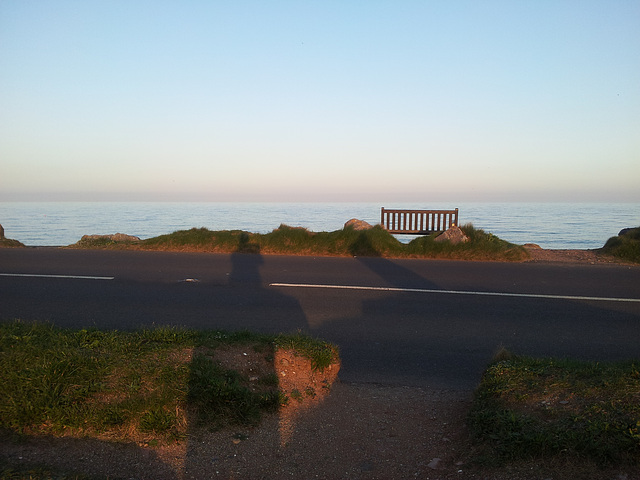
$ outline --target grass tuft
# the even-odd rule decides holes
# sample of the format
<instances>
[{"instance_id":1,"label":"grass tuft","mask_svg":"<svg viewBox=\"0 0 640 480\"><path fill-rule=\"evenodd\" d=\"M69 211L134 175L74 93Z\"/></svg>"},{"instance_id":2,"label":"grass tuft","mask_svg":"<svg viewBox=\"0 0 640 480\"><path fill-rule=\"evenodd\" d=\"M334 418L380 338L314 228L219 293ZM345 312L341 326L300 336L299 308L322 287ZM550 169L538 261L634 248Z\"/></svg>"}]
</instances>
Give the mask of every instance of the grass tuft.
<instances>
[{"instance_id":1,"label":"grass tuft","mask_svg":"<svg viewBox=\"0 0 640 480\"><path fill-rule=\"evenodd\" d=\"M542 459L556 457L588 459L600 466L623 465L640 465L640 365L634 362L616 363L609 364L511 356L489 366L475 395L474 403L468 418L468 423L478 446L479 456L492 459L499 464L516 460Z\"/></svg>"},{"instance_id":2,"label":"grass tuft","mask_svg":"<svg viewBox=\"0 0 640 480\"><path fill-rule=\"evenodd\" d=\"M299 333L294 335L281 335L276 338L275 343L276 347L287 350L293 350L300 356L310 359L312 370L322 371L331 365L339 361L339 350L337 346Z\"/></svg>"},{"instance_id":3,"label":"grass tuft","mask_svg":"<svg viewBox=\"0 0 640 480\"><path fill-rule=\"evenodd\" d=\"M640 263L640 227L629 230L622 235L611 237L600 250L603 253L611 255L631 262Z\"/></svg>"},{"instance_id":4,"label":"grass tuft","mask_svg":"<svg viewBox=\"0 0 640 480\"><path fill-rule=\"evenodd\" d=\"M490 260L519 261L528 257L524 247L512 244L501 239L496 236L481 229L477 229L471 224L466 224L460 228L470 240L467 242L454 245L448 242L435 242L437 234L416 238L408 244L408 251L416 256L435 258L461 259L470 260Z\"/></svg>"}]
</instances>

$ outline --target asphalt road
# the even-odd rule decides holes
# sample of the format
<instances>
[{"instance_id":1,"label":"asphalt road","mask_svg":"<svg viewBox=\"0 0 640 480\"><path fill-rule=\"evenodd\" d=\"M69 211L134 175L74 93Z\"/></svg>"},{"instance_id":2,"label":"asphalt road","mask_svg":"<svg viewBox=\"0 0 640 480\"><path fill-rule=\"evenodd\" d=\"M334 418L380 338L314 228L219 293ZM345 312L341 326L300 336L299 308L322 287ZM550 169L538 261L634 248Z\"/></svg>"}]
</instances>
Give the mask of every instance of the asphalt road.
<instances>
[{"instance_id":1,"label":"asphalt road","mask_svg":"<svg viewBox=\"0 0 640 480\"><path fill-rule=\"evenodd\" d=\"M178 325L201 329L248 329L270 333L303 331L339 344L343 361L340 377L343 381L419 386L427 388L467 390L476 386L484 367L498 348L504 347L521 354L568 357L597 360L640 359L640 268L619 265L535 264L413 260L391 260L379 258L342 258L77 250L50 248L0 249L0 319L41 320L67 327L90 327L125 330L147 325Z\"/></svg>"}]
</instances>

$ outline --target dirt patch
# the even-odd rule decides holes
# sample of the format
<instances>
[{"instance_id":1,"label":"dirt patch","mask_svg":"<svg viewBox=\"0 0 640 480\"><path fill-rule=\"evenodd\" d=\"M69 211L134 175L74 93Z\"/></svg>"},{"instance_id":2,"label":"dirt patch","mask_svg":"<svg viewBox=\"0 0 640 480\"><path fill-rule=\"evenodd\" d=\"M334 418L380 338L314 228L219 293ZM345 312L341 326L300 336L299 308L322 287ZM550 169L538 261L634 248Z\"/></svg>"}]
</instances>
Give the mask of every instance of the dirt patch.
<instances>
[{"instance_id":1,"label":"dirt patch","mask_svg":"<svg viewBox=\"0 0 640 480\"><path fill-rule=\"evenodd\" d=\"M526 244L525 247L530 256L529 262L546 263L567 263L598 264L619 264L626 263L614 256L602 254L594 250L557 249L543 249L534 244Z\"/></svg>"},{"instance_id":2,"label":"dirt patch","mask_svg":"<svg viewBox=\"0 0 640 480\"><path fill-rule=\"evenodd\" d=\"M313 369L309 359L296 355L294 351L278 349L275 354L274 366L281 390L285 396L287 402L280 408L279 417L280 446L284 447L291 440L296 428L296 423L302 415L311 409L316 407L325 400L337 378L340 364L333 364L321 371Z\"/></svg>"},{"instance_id":3,"label":"dirt patch","mask_svg":"<svg viewBox=\"0 0 640 480\"><path fill-rule=\"evenodd\" d=\"M286 443L282 441L282 412L268 416L257 428L229 428L214 433L204 428L191 431L185 440L173 445L152 447L90 439L36 438L20 443L0 441L0 456L10 459L13 465L44 464L69 472L78 472L110 479L153 479L158 480L222 478L226 479L343 478L383 479L408 478L477 478L460 476L459 470L464 470L465 440L464 418L469 405L468 395L460 392L428 392L418 388L390 387L375 385L348 385L337 382L321 401L317 395L307 407L298 408L290 420Z\"/></svg>"}]
</instances>

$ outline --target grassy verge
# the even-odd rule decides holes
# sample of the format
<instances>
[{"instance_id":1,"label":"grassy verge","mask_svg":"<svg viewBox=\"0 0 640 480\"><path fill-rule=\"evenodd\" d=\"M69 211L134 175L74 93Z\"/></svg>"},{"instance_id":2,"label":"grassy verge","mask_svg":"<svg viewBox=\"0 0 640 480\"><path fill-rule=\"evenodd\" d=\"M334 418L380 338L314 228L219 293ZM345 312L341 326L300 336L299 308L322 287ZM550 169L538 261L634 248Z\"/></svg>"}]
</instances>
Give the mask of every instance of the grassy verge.
<instances>
[{"instance_id":1,"label":"grassy verge","mask_svg":"<svg viewBox=\"0 0 640 480\"><path fill-rule=\"evenodd\" d=\"M218 352L247 352L266 364L273 363L275 348L293 348L298 355L310 358L317 369L322 369L338 357L336 346L302 335L260 335L247 332L199 331L166 327L129 332L61 329L50 325L15 321L0 323L0 383L4 391L0 398L0 431L12 435L66 435L128 440L150 445L176 440L185 436L189 425L199 424L215 430L228 425L256 425L264 413L277 410L283 400L274 371L263 370L250 378L245 372L224 367L218 360Z\"/></svg>"},{"instance_id":2,"label":"grassy verge","mask_svg":"<svg viewBox=\"0 0 640 480\"><path fill-rule=\"evenodd\" d=\"M611 255L631 262L640 263L640 227L631 229L622 235L611 237L600 250L603 253Z\"/></svg>"},{"instance_id":3,"label":"grassy verge","mask_svg":"<svg viewBox=\"0 0 640 480\"><path fill-rule=\"evenodd\" d=\"M475 397L468 421L478 449L477 461L496 465L523 460L546 460L561 457L579 462L588 461L600 466L640 465L640 363L634 362L604 364L564 360L538 359L505 355L504 359L494 362L486 371Z\"/></svg>"},{"instance_id":4,"label":"grassy verge","mask_svg":"<svg viewBox=\"0 0 640 480\"><path fill-rule=\"evenodd\" d=\"M296 228L282 225L268 234L257 234L240 231L211 231L205 228L194 228L152 238L134 243L127 242L81 241L74 245L80 248L120 248L154 250L166 250L232 253L237 252L246 253L333 256L377 256L391 258L439 258L454 259L517 261L529 258L525 248L504 241L471 225L466 225L461 228L469 238L469 242L453 245L447 242L435 242L438 233L418 238L405 245L378 225L369 230L359 231L350 228L329 232L312 232L302 228Z\"/></svg>"}]
</instances>

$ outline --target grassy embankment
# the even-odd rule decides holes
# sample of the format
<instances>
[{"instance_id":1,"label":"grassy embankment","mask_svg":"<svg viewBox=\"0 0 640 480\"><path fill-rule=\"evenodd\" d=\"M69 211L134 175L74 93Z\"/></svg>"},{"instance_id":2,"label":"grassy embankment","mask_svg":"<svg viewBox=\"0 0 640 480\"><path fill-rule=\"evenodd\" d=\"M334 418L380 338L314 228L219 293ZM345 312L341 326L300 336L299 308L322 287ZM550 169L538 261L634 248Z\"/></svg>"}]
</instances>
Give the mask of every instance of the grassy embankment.
<instances>
[{"instance_id":1,"label":"grassy embankment","mask_svg":"<svg viewBox=\"0 0 640 480\"><path fill-rule=\"evenodd\" d=\"M471 241L453 246L446 242L435 242L436 234L417 238L405 245L379 226L367 231L356 231L350 228L329 232L311 232L305 229L283 225L267 234L256 234L238 230L222 231L211 231L205 228L193 228L136 242L111 240L106 238L82 240L71 246L77 248L100 248L187 251L226 253L242 252L247 253L334 256L378 256L390 258L430 258L474 260L518 261L528 258L528 254L522 246L512 244L468 224L461 228ZM595 251L640 264L640 227L630 230L622 236L611 237L604 246ZM9 239L0 239L0 247L25 247L21 242Z\"/></svg>"},{"instance_id":2,"label":"grassy embankment","mask_svg":"<svg viewBox=\"0 0 640 480\"><path fill-rule=\"evenodd\" d=\"M194 228L135 242L115 242L104 239L77 242L74 246L82 248L122 248L152 250L168 250L231 253L235 252L269 254L310 255L327 256L377 256L391 258L427 258L516 261L525 259L529 256L523 247L509 243L470 225L460 227L469 238L469 242L453 245L447 242L435 242L436 234L417 238L405 245L378 225L369 230L359 231L350 228L329 232L311 232L305 229L282 225L268 234L259 234L240 231L211 231L205 228Z\"/></svg>"},{"instance_id":3,"label":"grassy embankment","mask_svg":"<svg viewBox=\"0 0 640 480\"><path fill-rule=\"evenodd\" d=\"M622 235L611 237L600 250L600 252L620 258L631 262L640 263L640 227L629 230Z\"/></svg>"},{"instance_id":4,"label":"grassy embankment","mask_svg":"<svg viewBox=\"0 0 640 480\"><path fill-rule=\"evenodd\" d=\"M279 348L296 351L296 355L309 358L313 369L322 370L338 360L338 351L336 346L302 335L269 336L246 332L198 331L165 327L130 332L62 329L49 325L14 321L0 323L0 384L3 390L0 400L0 433L12 435L40 434L87 436L132 441L153 445L183 438L194 423L217 429L230 425L256 425L264 413L275 411L290 399L279 389L275 366L249 377L234 369L225 368L217 359L218 352L235 348L241 355L253 355L272 365L275 352Z\"/></svg>"},{"instance_id":5,"label":"grassy embankment","mask_svg":"<svg viewBox=\"0 0 640 480\"><path fill-rule=\"evenodd\" d=\"M601 467L640 466L640 363L636 361L617 363L597 363L568 360L541 359L513 356L504 351L502 357L489 366L476 393L468 421L473 436L478 446L477 461L495 465L503 465L512 462L536 460L559 463L566 462L584 469ZM575 478L579 476L574 470Z\"/></svg>"}]
</instances>

